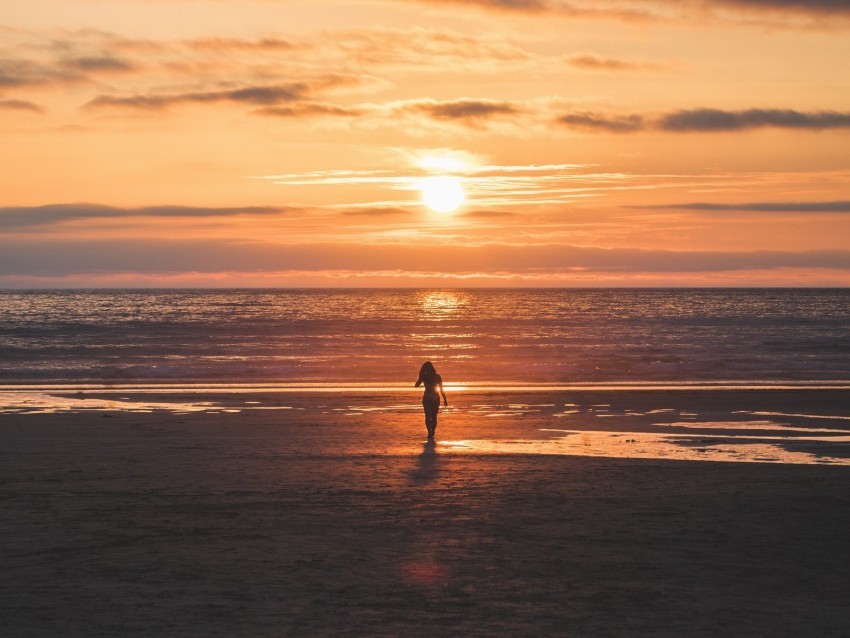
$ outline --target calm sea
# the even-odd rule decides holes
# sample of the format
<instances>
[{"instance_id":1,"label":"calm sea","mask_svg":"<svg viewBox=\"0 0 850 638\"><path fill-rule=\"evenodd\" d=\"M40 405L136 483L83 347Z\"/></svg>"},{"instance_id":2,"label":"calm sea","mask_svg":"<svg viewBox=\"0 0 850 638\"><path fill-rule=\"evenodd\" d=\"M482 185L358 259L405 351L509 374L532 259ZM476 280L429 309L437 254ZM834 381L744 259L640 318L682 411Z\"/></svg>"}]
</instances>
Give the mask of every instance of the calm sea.
<instances>
[{"instance_id":1,"label":"calm sea","mask_svg":"<svg viewBox=\"0 0 850 638\"><path fill-rule=\"evenodd\" d=\"M0 383L193 383L413 383L423 360L433 360L447 382L512 384L607 382L801 381L850 380L850 290L819 289L485 290L368 290L190 290L0 291Z\"/></svg>"}]
</instances>

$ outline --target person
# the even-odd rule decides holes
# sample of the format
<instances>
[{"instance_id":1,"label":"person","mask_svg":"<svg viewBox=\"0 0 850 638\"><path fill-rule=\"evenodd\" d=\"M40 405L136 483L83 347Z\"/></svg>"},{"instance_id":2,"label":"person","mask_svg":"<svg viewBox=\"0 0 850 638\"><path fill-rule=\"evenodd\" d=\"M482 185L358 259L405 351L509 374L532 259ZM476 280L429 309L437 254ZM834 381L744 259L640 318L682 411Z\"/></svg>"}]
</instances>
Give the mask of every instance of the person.
<instances>
[{"instance_id":1,"label":"person","mask_svg":"<svg viewBox=\"0 0 850 638\"><path fill-rule=\"evenodd\" d=\"M423 395L422 402L425 414L425 422L428 434L428 439L433 439L437 425L437 417L440 407L440 396L442 396L444 407L448 405L445 393L443 387L442 377L438 374L432 362L427 361L420 367L419 377L415 384L415 388L424 384L425 388Z\"/></svg>"}]
</instances>

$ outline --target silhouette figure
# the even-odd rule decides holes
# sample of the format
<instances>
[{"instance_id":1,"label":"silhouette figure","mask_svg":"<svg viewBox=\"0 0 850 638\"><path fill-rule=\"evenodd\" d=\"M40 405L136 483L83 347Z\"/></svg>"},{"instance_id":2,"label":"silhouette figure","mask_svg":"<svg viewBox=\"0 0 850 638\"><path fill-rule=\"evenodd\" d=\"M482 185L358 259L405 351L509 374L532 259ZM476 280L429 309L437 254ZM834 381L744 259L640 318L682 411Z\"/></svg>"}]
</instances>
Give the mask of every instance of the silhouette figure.
<instances>
[{"instance_id":1,"label":"silhouette figure","mask_svg":"<svg viewBox=\"0 0 850 638\"><path fill-rule=\"evenodd\" d=\"M433 364L429 360L420 367L419 377L414 387L417 387L424 384L425 388L422 400L425 416L425 422L429 439L433 439L437 425L437 417L440 407L440 395L442 395L444 406L447 407L447 401L443 386L442 378L437 372Z\"/></svg>"}]
</instances>

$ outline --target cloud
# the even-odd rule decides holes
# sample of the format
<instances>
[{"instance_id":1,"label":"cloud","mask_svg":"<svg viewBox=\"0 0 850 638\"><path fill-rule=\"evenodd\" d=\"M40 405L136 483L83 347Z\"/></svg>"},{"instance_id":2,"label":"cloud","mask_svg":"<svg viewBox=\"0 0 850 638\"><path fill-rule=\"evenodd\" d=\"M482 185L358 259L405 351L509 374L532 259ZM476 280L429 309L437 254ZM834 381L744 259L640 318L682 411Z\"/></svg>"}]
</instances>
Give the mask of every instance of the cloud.
<instances>
[{"instance_id":1,"label":"cloud","mask_svg":"<svg viewBox=\"0 0 850 638\"><path fill-rule=\"evenodd\" d=\"M689 188L703 187L715 189L719 186L739 185L726 176L641 174L599 171L599 166L580 164L487 165L471 154L461 154L456 158L444 149L435 149L431 152L424 149L417 153L402 153L394 170L331 170L254 176L287 187L320 186L329 196L336 187L363 187L372 191L367 197L375 197L374 189L396 192L392 200L386 201L384 194L376 204L405 206L409 204L409 195L398 195L399 192L420 192L419 178L435 173L451 173L460 176L468 200L473 206L486 209L510 207L515 210L529 211L540 206L575 204L612 195L621 196L629 190L666 189L684 184ZM747 184L752 187L754 177L749 174ZM822 180L826 177L819 173L815 179ZM846 179L842 173L834 179Z\"/></svg>"},{"instance_id":2,"label":"cloud","mask_svg":"<svg viewBox=\"0 0 850 638\"><path fill-rule=\"evenodd\" d=\"M630 62L623 60L603 57L592 54L575 54L567 58L567 63L576 68L584 70L595 71L599 70L604 71L635 71L653 68L653 65Z\"/></svg>"},{"instance_id":3,"label":"cloud","mask_svg":"<svg viewBox=\"0 0 850 638\"><path fill-rule=\"evenodd\" d=\"M659 205L628 206L627 208L650 210L672 209L679 210L710 211L776 212L809 213L850 213L850 201L829 201L827 202L760 202L733 204L710 203L704 202L678 203Z\"/></svg>"},{"instance_id":4,"label":"cloud","mask_svg":"<svg viewBox=\"0 0 850 638\"><path fill-rule=\"evenodd\" d=\"M156 111L163 110L176 105L191 104L230 103L252 105L262 107L274 107L279 105L306 101L314 93L344 86L361 85L374 79L366 76L361 77L352 75L329 74L324 76L307 80L288 82L275 84L253 85L213 90L164 93L137 94L126 96L101 95L89 101L83 107L90 110L116 108ZM314 103L306 103L302 105L305 112L311 109L318 111L325 107Z\"/></svg>"},{"instance_id":5,"label":"cloud","mask_svg":"<svg viewBox=\"0 0 850 638\"><path fill-rule=\"evenodd\" d=\"M431 3L440 4L455 4L492 9L517 11L528 12L538 12L546 10L552 10L555 4L548 0L430 0Z\"/></svg>"},{"instance_id":6,"label":"cloud","mask_svg":"<svg viewBox=\"0 0 850 638\"><path fill-rule=\"evenodd\" d=\"M367 207L369 208L364 208L348 210L343 212L342 215L346 216L363 217L384 217L410 215L412 211L398 207Z\"/></svg>"},{"instance_id":7,"label":"cloud","mask_svg":"<svg viewBox=\"0 0 850 638\"><path fill-rule=\"evenodd\" d=\"M21 87L36 86L54 83L63 84L81 83L88 79L85 75L75 70L60 69L50 64L45 64L38 61L27 59L0 59L0 87L16 88Z\"/></svg>"},{"instance_id":8,"label":"cloud","mask_svg":"<svg viewBox=\"0 0 850 638\"><path fill-rule=\"evenodd\" d=\"M298 48L298 45L286 40L270 37L251 40L232 38L218 37L214 38L204 38L186 41L185 45L189 48L207 52L265 52L288 51Z\"/></svg>"},{"instance_id":9,"label":"cloud","mask_svg":"<svg viewBox=\"0 0 850 638\"><path fill-rule=\"evenodd\" d=\"M654 125L663 130L680 132L701 131L732 131L764 127L819 130L841 128L850 128L850 113L830 111L804 112L787 109L751 109L739 111L725 111L717 109L701 108L700 109L682 110L662 116Z\"/></svg>"},{"instance_id":10,"label":"cloud","mask_svg":"<svg viewBox=\"0 0 850 638\"><path fill-rule=\"evenodd\" d=\"M174 105L189 103L205 103L226 102L259 105L272 105L299 100L309 92L311 87L307 83L297 82L283 85L250 86L236 89L213 91L189 92L165 94L136 95L123 97L117 96L101 95L88 102L84 107L88 109L115 108L125 108L147 110L162 110Z\"/></svg>"},{"instance_id":11,"label":"cloud","mask_svg":"<svg viewBox=\"0 0 850 638\"><path fill-rule=\"evenodd\" d=\"M134 63L124 59L106 55L98 56L87 56L65 59L61 61L62 66L82 72L102 72L117 73L134 72L138 70L138 66Z\"/></svg>"},{"instance_id":12,"label":"cloud","mask_svg":"<svg viewBox=\"0 0 850 638\"><path fill-rule=\"evenodd\" d=\"M422 112L435 119L444 120L467 120L476 121L502 115L513 115L520 113L518 109L508 102L488 99L478 99L462 98L457 100L445 101L430 100L411 102L404 109Z\"/></svg>"},{"instance_id":13,"label":"cloud","mask_svg":"<svg viewBox=\"0 0 850 638\"><path fill-rule=\"evenodd\" d=\"M814 268L850 271L850 250L832 250L793 252L771 251L730 252L720 251L681 251L593 248L562 244L526 245L491 244L475 245L382 244L378 245L329 243L288 245L284 244L214 240L148 240L142 239L90 240L0 238L0 276L58 277L76 274L107 273L137 273L156 274L179 273L260 272L344 270L357 272L392 271L415 274L433 272L437 263L442 274L485 273L509 273L539 275L550 273L590 272L614 274L649 273L673 273L677 274L795 268Z\"/></svg>"},{"instance_id":14,"label":"cloud","mask_svg":"<svg viewBox=\"0 0 850 638\"><path fill-rule=\"evenodd\" d=\"M0 87L12 88L51 85L79 84L92 81L91 75L101 73L121 73L136 72L139 67L133 62L107 54L100 54L52 59L34 59L15 57L0 59Z\"/></svg>"},{"instance_id":15,"label":"cloud","mask_svg":"<svg viewBox=\"0 0 850 638\"><path fill-rule=\"evenodd\" d=\"M452 4L502 10L509 10L536 13L545 11L572 14L590 12L597 4L597 12L601 14L622 15L630 10L634 12L641 11L646 15L651 11L671 10L670 3L662 0L620 0L606 3L600 8L600 3L588 0L414 0L420 2L435 4ZM850 13L850 2L843 0L693 0L686 2L677 2L673 8L684 14L694 15L718 5L744 10L761 10L769 12L789 12L841 14Z\"/></svg>"},{"instance_id":16,"label":"cloud","mask_svg":"<svg viewBox=\"0 0 850 638\"><path fill-rule=\"evenodd\" d=\"M633 132L643 130L646 126L643 116L637 115L627 115L623 116L609 115L590 112L575 112L563 115L557 118L557 122L570 128L585 130L620 133Z\"/></svg>"},{"instance_id":17,"label":"cloud","mask_svg":"<svg viewBox=\"0 0 850 638\"><path fill-rule=\"evenodd\" d=\"M401 116L424 117L437 122L453 122L469 128L480 129L493 120L513 117L522 113L521 109L509 102L500 100L462 98L455 100L441 101L430 99L420 99L380 104L371 103L354 105L341 105L303 100L280 106L275 106L258 109L252 112L257 115L286 118L321 117L354 118L371 118L380 123L385 123L387 117L397 118Z\"/></svg>"},{"instance_id":18,"label":"cloud","mask_svg":"<svg viewBox=\"0 0 850 638\"><path fill-rule=\"evenodd\" d=\"M709 108L681 110L656 116L638 114L622 115L594 112L572 112L560 116L555 120L558 124L581 130L622 133L655 130L678 133L697 132L727 132L749 130L767 127L804 130L850 129L850 112L825 111L805 112L787 109L752 109L731 111Z\"/></svg>"},{"instance_id":19,"label":"cloud","mask_svg":"<svg viewBox=\"0 0 850 638\"><path fill-rule=\"evenodd\" d=\"M366 111L362 108L358 107L350 107L326 103L308 102L302 102L289 106L267 107L253 111L254 114L266 116L286 118L319 117L341 117L345 118L358 117L364 115Z\"/></svg>"},{"instance_id":20,"label":"cloud","mask_svg":"<svg viewBox=\"0 0 850 638\"><path fill-rule=\"evenodd\" d=\"M551 14L577 19L597 19L630 22L683 23L696 23L702 25L715 25L734 24L744 26L760 26L783 27L798 29L804 27L825 29L846 28L850 17L850 3L845 0L747 0L681 0L673 3L668 0L609 0L603 3L592 0L530 0L526 1L472 0L408 0L425 4L465 6L488 10L511 11L530 15L541 14Z\"/></svg>"},{"instance_id":21,"label":"cloud","mask_svg":"<svg viewBox=\"0 0 850 638\"><path fill-rule=\"evenodd\" d=\"M6 230L37 227L89 219L124 219L138 217L195 218L228 217L240 215L282 215L288 210L280 207L251 206L241 207L200 207L178 206L158 206L131 208L123 208L87 203L59 204L31 207L0 207L0 227Z\"/></svg>"},{"instance_id":22,"label":"cloud","mask_svg":"<svg viewBox=\"0 0 850 638\"><path fill-rule=\"evenodd\" d=\"M28 101L9 99L0 100L0 109L12 110L27 111L38 113L45 113L44 109L37 104Z\"/></svg>"},{"instance_id":23,"label":"cloud","mask_svg":"<svg viewBox=\"0 0 850 638\"><path fill-rule=\"evenodd\" d=\"M370 103L353 105L343 105L302 100L295 96L292 103L279 106L270 106L252 111L255 115L286 118L323 117L354 118L373 118L382 123L389 117L410 116L423 116L431 120L442 122L454 122L470 128L482 128L486 123L497 119L516 116L522 113L521 109L509 102L496 100L462 98L455 100L441 101L429 99L421 99L381 104ZM138 99L144 104L148 101L144 95L130 100ZM156 104L154 108L164 108Z\"/></svg>"},{"instance_id":24,"label":"cloud","mask_svg":"<svg viewBox=\"0 0 850 638\"><path fill-rule=\"evenodd\" d=\"M850 1L846 0L720 0L718 3L743 8L751 8L764 9L772 11L790 10L808 12L812 11L830 13L850 13Z\"/></svg>"},{"instance_id":25,"label":"cloud","mask_svg":"<svg viewBox=\"0 0 850 638\"><path fill-rule=\"evenodd\" d=\"M415 27L404 29L377 28L335 31L324 34L315 44L325 54L341 56L346 63L354 61L369 65L392 66L415 66L421 69L433 68L444 74L448 63L453 71L460 68L492 68L503 70L506 65L531 61L535 56L503 37L492 35L471 35L447 29L439 29Z\"/></svg>"},{"instance_id":26,"label":"cloud","mask_svg":"<svg viewBox=\"0 0 850 638\"><path fill-rule=\"evenodd\" d=\"M473 219L502 219L516 217L519 215L513 212L493 210L474 210L461 213L462 217Z\"/></svg>"}]
</instances>

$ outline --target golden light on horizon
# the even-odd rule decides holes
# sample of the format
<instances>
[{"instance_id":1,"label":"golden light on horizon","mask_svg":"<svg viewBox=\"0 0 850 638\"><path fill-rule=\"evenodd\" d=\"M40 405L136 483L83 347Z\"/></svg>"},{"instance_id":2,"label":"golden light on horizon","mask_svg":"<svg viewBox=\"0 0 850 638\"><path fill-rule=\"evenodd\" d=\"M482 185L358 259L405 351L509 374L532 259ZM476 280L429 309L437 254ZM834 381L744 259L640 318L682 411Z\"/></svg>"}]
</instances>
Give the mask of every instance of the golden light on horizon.
<instances>
[{"instance_id":1,"label":"golden light on horizon","mask_svg":"<svg viewBox=\"0 0 850 638\"><path fill-rule=\"evenodd\" d=\"M423 202L434 212L449 213L458 209L465 201L466 197L460 179L454 176L444 175L421 178L419 182Z\"/></svg>"},{"instance_id":2,"label":"golden light on horizon","mask_svg":"<svg viewBox=\"0 0 850 638\"><path fill-rule=\"evenodd\" d=\"M847 103L850 6L833 2L729 0L721 3L620 0L610 3L544 1L459 0L296 2L185 0L174 2L166 25L139 0L7 0L1 3L0 157L5 178L0 200L0 287L263 287L838 286L850 286L848 183L850 179L850 108Z\"/></svg>"}]
</instances>

